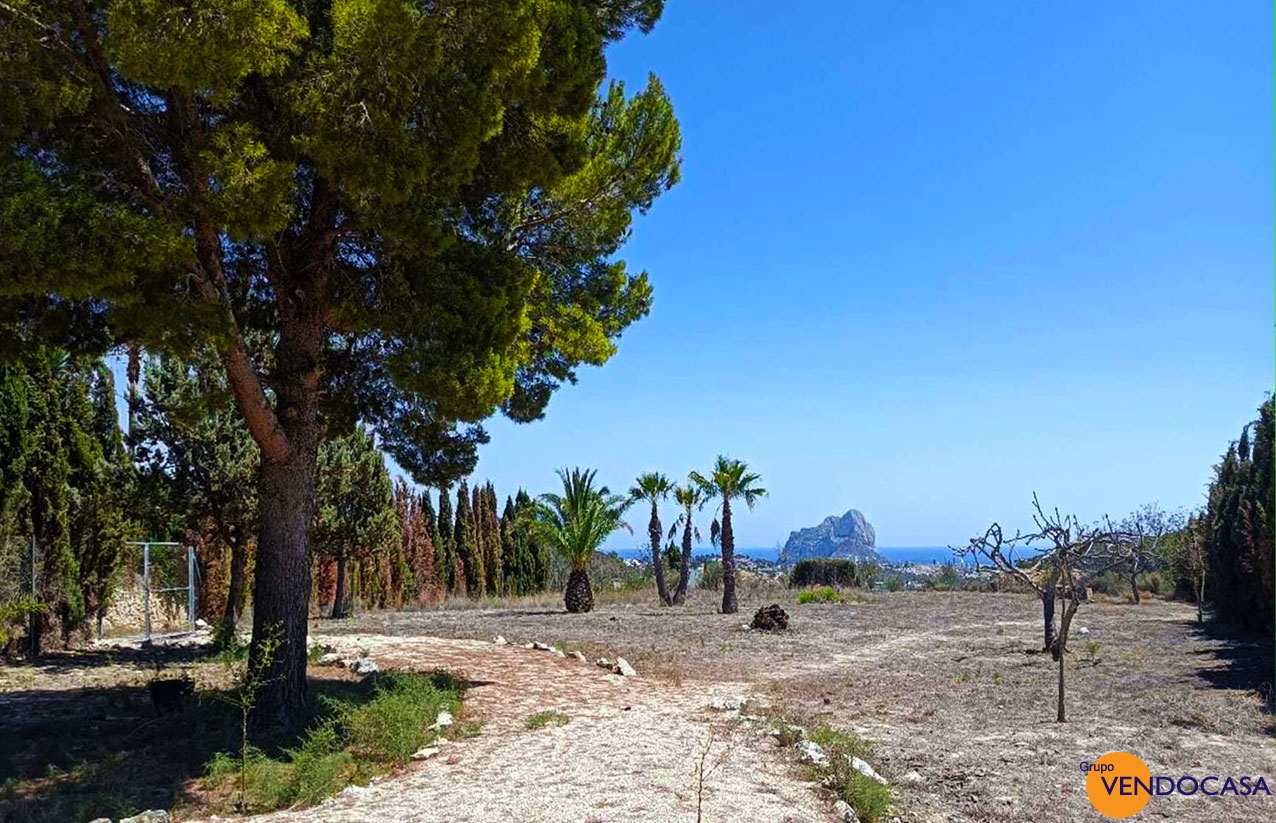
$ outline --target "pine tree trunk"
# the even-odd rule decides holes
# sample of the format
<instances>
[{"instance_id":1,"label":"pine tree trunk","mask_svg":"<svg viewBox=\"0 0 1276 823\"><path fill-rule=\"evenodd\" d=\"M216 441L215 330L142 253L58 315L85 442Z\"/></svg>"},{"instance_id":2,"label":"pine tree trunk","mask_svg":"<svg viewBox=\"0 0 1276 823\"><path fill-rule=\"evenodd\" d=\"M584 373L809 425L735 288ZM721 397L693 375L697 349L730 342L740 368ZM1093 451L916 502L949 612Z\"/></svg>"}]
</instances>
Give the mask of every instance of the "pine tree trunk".
<instances>
[{"instance_id":1,"label":"pine tree trunk","mask_svg":"<svg viewBox=\"0 0 1276 823\"><path fill-rule=\"evenodd\" d=\"M723 573L723 598L721 611L724 615L737 613L738 609L735 587L735 570L734 547L730 502L724 498L721 536L721 542Z\"/></svg>"},{"instance_id":2,"label":"pine tree trunk","mask_svg":"<svg viewBox=\"0 0 1276 823\"><path fill-rule=\"evenodd\" d=\"M592 611L594 606L591 582L587 570L574 570L570 572L565 591L565 605L568 613L583 613Z\"/></svg>"},{"instance_id":3,"label":"pine tree trunk","mask_svg":"<svg viewBox=\"0 0 1276 823\"><path fill-rule=\"evenodd\" d=\"M226 602L221 623L231 629L237 626L243 608L245 588L246 554L246 537L236 534L235 538L231 543L231 555L230 576Z\"/></svg>"},{"instance_id":4,"label":"pine tree trunk","mask_svg":"<svg viewBox=\"0 0 1276 823\"><path fill-rule=\"evenodd\" d=\"M677 587L673 596L673 605L681 605L685 603L688 585L692 548L692 527L690 516L688 516L682 539L680 563L680 575Z\"/></svg>"},{"instance_id":5,"label":"pine tree trunk","mask_svg":"<svg viewBox=\"0 0 1276 823\"><path fill-rule=\"evenodd\" d=\"M265 644L274 644L273 661L266 670L250 720L256 737L272 737L298 730L304 718L307 656L306 640L311 584L308 540L311 522L318 437L312 437L307 445L294 438L287 462L262 461L259 491L261 522L256 561L253 632L249 669L256 669Z\"/></svg>"},{"instance_id":6,"label":"pine tree trunk","mask_svg":"<svg viewBox=\"0 0 1276 823\"><path fill-rule=\"evenodd\" d=\"M658 596L662 605L668 605L672 602L667 587L664 571L664 561L660 551L660 545L662 534L662 529L658 514L657 504L653 500L651 517L648 528L651 546L652 560L654 573Z\"/></svg>"},{"instance_id":7,"label":"pine tree trunk","mask_svg":"<svg viewBox=\"0 0 1276 823\"><path fill-rule=\"evenodd\" d=\"M340 619L345 617L345 598L347 563L344 554L338 554L336 561L336 577L334 599L331 614L331 619Z\"/></svg>"}]
</instances>

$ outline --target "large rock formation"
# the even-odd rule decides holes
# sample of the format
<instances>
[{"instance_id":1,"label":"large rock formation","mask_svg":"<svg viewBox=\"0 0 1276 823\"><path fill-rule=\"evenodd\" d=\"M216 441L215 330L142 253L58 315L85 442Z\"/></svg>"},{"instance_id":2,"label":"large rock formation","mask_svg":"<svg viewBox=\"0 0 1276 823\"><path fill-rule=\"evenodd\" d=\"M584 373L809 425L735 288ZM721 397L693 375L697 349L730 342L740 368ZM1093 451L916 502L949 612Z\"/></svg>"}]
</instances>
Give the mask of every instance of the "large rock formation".
<instances>
[{"instance_id":1,"label":"large rock formation","mask_svg":"<svg viewBox=\"0 0 1276 823\"><path fill-rule=\"evenodd\" d=\"M885 562L875 549L875 531L859 510L851 509L841 516L832 515L824 519L819 525L791 532L779 556L779 562L783 565L791 565L800 560L811 558L839 558L859 561L870 560L879 563Z\"/></svg>"}]
</instances>

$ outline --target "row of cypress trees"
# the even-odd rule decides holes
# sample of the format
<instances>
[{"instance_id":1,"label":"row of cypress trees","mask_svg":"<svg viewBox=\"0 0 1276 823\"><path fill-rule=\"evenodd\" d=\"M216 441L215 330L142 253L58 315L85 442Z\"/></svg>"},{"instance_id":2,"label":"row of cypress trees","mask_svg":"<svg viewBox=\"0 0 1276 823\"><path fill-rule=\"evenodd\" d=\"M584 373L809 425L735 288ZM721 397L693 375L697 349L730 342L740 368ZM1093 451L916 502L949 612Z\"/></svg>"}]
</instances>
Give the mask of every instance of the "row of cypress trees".
<instances>
[{"instance_id":1,"label":"row of cypress trees","mask_svg":"<svg viewBox=\"0 0 1276 823\"><path fill-rule=\"evenodd\" d=\"M412 576L412 598L418 602L431 602L452 594L473 597L528 594L544 590L548 584L551 560L548 550L537 541L528 526L534 502L523 489L514 497L508 497L498 515L498 495L491 481L471 489L464 480L457 489L455 507L448 489L439 492L437 511L429 491L417 493L401 480L395 489L395 506L400 516L403 559Z\"/></svg>"},{"instance_id":2,"label":"row of cypress trees","mask_svg":"<svg viewBox=\"0 0 1276 823\"><path fill-rule=\"evenodd\" d=\"M48 629L57 629L64 644L104 612L119 575L130 534L130 523L124 512L132 476L115 410L113 374L101 359L81 357L56 349L31 347L11 361L0 361L0 647L7 645L24 625L32 648L38 650Z\"/></svg>"},{"instance_id":3,"label":"row of cypress trees","mask_svg":"<svg viewBox=\"0 0 1276 823\"><path fill-rule=\"evenodd\" d=\"M1204 510L1192 520L1194 535L1205 550L1207 596L1219 617L1251 630L1271 634L1274 630L1276 589L1274 585L1273 522L1273 454L1274 428L1273 400L1269 397L1260 407L1258 418L1245 426L1237 440L1232 442L1215 469Z\"/></svg>"}]
</instances>

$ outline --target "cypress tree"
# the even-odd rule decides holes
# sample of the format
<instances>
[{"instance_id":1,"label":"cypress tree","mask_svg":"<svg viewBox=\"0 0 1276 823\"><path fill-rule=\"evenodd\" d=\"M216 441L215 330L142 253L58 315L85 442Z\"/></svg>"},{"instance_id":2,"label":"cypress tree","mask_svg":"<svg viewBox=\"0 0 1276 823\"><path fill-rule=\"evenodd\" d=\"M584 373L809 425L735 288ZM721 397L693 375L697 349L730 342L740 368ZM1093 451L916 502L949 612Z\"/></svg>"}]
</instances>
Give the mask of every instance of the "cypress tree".
<instances>
[{"instance_id":1,"label":"cypress tree","mask_svg":"<svg viewBox=\"0 0 1276 823\"><path fill-rule=\"evenodd\" d=\"M438 556L445 595L458 593L458 584L464 580L456 574L456 557L454 543L453 511L450 497L447 487L442 487L439 493L439 504L437 526L436 552Z\"/></svg>"},{"instance_id":2,"label":"cypress tree","mask_svg":"<svg viewBox=\"0 0 1276 823\"><path fill-rule=\"evenodd\" d=\"M506 593L506 586L500 522L497 512L498 501L493 484L489 480L483 488L481 498L483 503L480 529L483 534L483 541L488 594L499 595Z\"/></svg>"},{"instance_id":3,"label":"cypress tree","mask_svg":"<svg viewBox=\"0 0 1276 823\"><path fill-rule=\"evenodd\" d=\"M454 540L455 551L462 567L465 590L471 598L480 598L484 592L485 578L482 555L478 544L474 514L467 482L463 480L458 491Z\"/></svg>"},{"instance_id":4,"label":"cypress tree","mask_svg":"<svg viewBox=\"0 0 1276 823\"><path fill-rule=\"evenodd\" d=\"M418 501L421 516L425 529L427 539L434 559L432 575L428 583L434 593L434 597L445 597L448 591L444 565L445 559L441 553L439 537L437 517L430 492L427 488L421 494ZM425 581L418 584L425 585Z\"/></svg>"}]
</instances>

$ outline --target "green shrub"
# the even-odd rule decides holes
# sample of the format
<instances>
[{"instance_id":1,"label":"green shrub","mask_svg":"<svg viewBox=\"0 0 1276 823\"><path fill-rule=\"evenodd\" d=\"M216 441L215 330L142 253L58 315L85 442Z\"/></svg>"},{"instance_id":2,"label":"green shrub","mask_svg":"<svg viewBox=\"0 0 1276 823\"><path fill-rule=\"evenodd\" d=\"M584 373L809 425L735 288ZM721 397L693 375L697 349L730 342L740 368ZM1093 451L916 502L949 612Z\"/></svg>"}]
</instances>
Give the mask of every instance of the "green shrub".
<instances>
[{"instance_id":1,"label":"green shrub","mask_svg":"<svg viewBox=\"0 0 1276 823\"><path fill-rule=\"evenodd\" d=\"M405 763L413 753L437 737L437 733L429 730L441 710L459 711L459 700L455 693L440 689L432 678L417 674L395 673L380 677L373 698L366 704L345 713L338 721L344 726L351 749L363 759L392 764Z\"/></svg>"},{"instance_id":2,"label":"green shrub","mask_svg":"<svg viewBox=\"0 0 1276 823\"><path fill-rule=\"evenodd\" d=\"M818 558L798 561L791 572L789 586L795 588L805 588L815 586L855 587L862 585L862 579L854 561L848 559Z\"/></svg>"},{"instance_id":3,"label":"green shrub","mask_svg":"<svg viewBox=\"0 0 1276 823\"><path fill-rule=\"evenodd\" d=\"M900 592L903 588L903 578L897 574L890 574L885 579L885 588L891 592Z\"/></svg>"},{"instance_id":4,"label":"green shrub","mask_svg":"<svg viewBox=\"0 0 1276 823\"><path fill-rule=\"evenodd\" d=\"M860 773L851 763L851 758L856 757L868 761L873 752L872 745L853 733L821 725L815 725L806 729L806 738L822 747L827 755L827 763L816 767L820 781L853 807L860 819L866 823L874 823L890 813L892 800L890 787Z\"/></svg>"},{"instance_id":5,"label":"green shrub","mask_svg":"<svg viewBox=\"0 0 1276 823\"><path fill-rule=\"evenodd\" d=\"M436 739L440 732L430 729L443 709L454 713L459 710L463 683L447 673L424 674L390 672L380 678L365 703L324 699L324 715L295 748L286 750L276 759L251 746L245 750L242 765L239 757L218 753L206 767L205 784L211 788L233 788L240 793L237 805L240 812L262 812L286 807L314 805L352 783L361 783L393 766L406 762L415 751Z\"/></svg>"},{"instance_id":6,"label":"green shrub","mask_svg":"<svg viewBox=\"0 0 1276 823\"><path fill-rule=\"evenodd\" d=\"M798 594L797 600L799 604L820 603L839 603L844 601L842 597L832 586L822 586L824 587L804 590Z\"/></svg>"},{"instance_id":7,"label":"green shrub","mask_svg":"<svg viewBox=\"0 0 1276 823\"><path fill-rule=\"evenodd\" d=\"M722 566L720 561L706 561L703 565L701 575L697 587L702 590L719 591L721 587L723 578Z\"/></svg>"},{"instance_id":8,"label":"green shrub","mask_svg":"<svg viewBox=\"0 0 1276 823\"><path fill-rule=\"evenodd\" d=\"M1129 593L1130 587L1128 576L1114 570L1108 570L1091 582L1090 587L1093 592L1109 596L1118 596Z\"/></svg>"}]
</instances>

